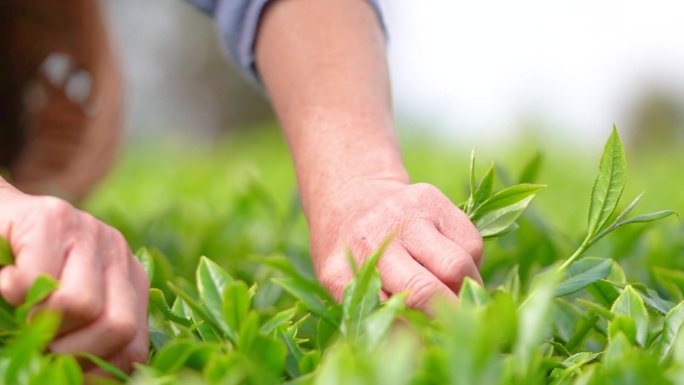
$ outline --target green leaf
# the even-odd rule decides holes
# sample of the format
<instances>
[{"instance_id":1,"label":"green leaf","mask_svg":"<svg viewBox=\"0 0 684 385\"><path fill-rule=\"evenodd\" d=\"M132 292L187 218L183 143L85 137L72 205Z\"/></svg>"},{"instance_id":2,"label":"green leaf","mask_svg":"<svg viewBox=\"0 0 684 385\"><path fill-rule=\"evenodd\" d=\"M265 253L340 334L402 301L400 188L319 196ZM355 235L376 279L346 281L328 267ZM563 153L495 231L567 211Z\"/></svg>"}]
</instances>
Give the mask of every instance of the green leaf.
<instances>
[{"instance_id":1,"label":"green leaf","mask_svg":"<svg viewBox=\"0 0 684 385\"><path fill-rule=\"evenodd\" d=\"M240 330L243 321L246 317L251 305L251 299L249 295L249 290L246 284L241 281L236 281L228 284L224 291L222 305L222 314L229 326L233 330Z\"/></svg>"},{"instance_id":2,"label":"green leaf","mask_svg":"<svg viewBox=\"0 0 684 385\"><path fill-rule=\"evenodd\" d=\"M620 222L616 223L616 228L624 226L629 224L636 223L644 223L656 221L673 215L680 215L676 211L672 210L663 210L661 211L639 215Z\"/></svg>"},{"instance_id":3,"label":"green leaf","mask_svg":"<svg viewBox=\"0 0 684 385\"><path fill-rule=\"evenodd\" d=\"M398 316L403 313L406 308L405 302L407 293L401 293L397 295L394 295L378 310L369 315L365 320L363 324L363 329L364 333L363 337L364 345L368 351L374 351L387 337Z\"/></svg>"},{"instance_id":4,"label":"green leaf","mask_svg":"<svg viewBox=\"0 0 684 385\"><path fill-rule=\"evenodd\" d=\"M519 265L516 264L507 274L504 280L503 287L504 285L504 290L510 294L514 302L518 303L517 302L520 296L521 288L521 283L519 271Z\"/></svg>"},{"instance_id":5,"label":"green leaf","mask_svg":"<svg viewBox=\"0 0 684 385\"><path fill-rule=\"evenodd\" d=\"M681 334L682 326L684 323L684 302L678 305L668 313L663 322L662 332L655 344L655 350L662 362L669 358L678 335Z\"/></svg>"},{"instance_id":6,"label":"green leaf","mask_svg":"<svg viewBox=\"0 0 684 385\"><path fill-rule=\"evenodd\" d=\"M473 221L476 227L484 238L493 237L499 234L507 232L509 228L521 215L534 197L534 195L531 195L516 203L488 213Z\"/></svg>"},{"instance_id":7,"label":"green leaf","mask_svg":"<svg viewBox=\"0 0 684 385\"><path fill-rule=\"evenodd\" d=\"M682 300L684 297L684 272L678 270L668 269L656 266L652 268L655 279L671 296L678 300Z\"/></svg>"},{"instance_id":8,"label":"green leaf","mask_svg":"<svg viewBox=\"0 0 684 385\"><path fill-rule=\"evenodd\" d=\"M15 318L20 322L25 322L28 315L32 308L44 300L59 287L59 282L47 275L42 274L41 273L28 291L26 297L24 304L16 308Z\"/></svg>"},{"instance_id":9,"label":"green leaf","mask_svg":"<svg viewBox=\"0 0 684 385\"><path fill-rule=\"evenodd\" d=\"M648 332L648 314L641 296L628 284L614 303L611 312L616 316L610 323L616 322L617 316L623 316L629 319L634 323L635 331L635 339L638 344L643 347L645 346Z\"/></svg>"},{"instance_id":10,"label":"green leaf","mask_svg":"<svg viewBox=\"0 0 684 385\"><path fill-rule=\"evenodd\" d=\"M205 307L214 317L220 324L223 319L222 309L223 299L223 295L228 285L234 282L233 278L223 269L219 265L205 257L201 257L196 273L197 286L200 298Z\"/></svg>"},{"instance_id":11,"label":"green leaf","mask_svg":"<svg viewBox=\"0 0 684 385\"><path fill-rule=\"evenodd\" d=\"M541 153L537 152L528 162L524 167L518 179L518 183L534 183L536 180L540 170L543 158Z\"/></svg>"},{"instance_id":12,"label":"green leaf","mask_svg":"<svg viewBox=\"0 0 684 385\"><path fill-rule=\"evenodd\" d=\"M267 335L273 333L275 330L280 328L289 324L292 319L296 314L297 309L294 307L282 311L276 314L260 327L260 333Z\"/></svg>"},{"instance_id":13,"label":"green leaf","mask_svg":"<svg viewBox=\"0 0 684 385\"><path fill-rule=\"evenodd\" d=\"M614 317L610 310L592 302L579 298L577 302L585 306L590 310L607 320L611 321Z\"/></svg>"},{"instance_id":14,"label":"green leaf","mask_svg":"<svg viewBox=\"0 0 684 385\"><path fill-rule=\"evenodd\" d=\"M155 268L154 259L147 248L143 247L136 252L135 256L142 265L151 283L154 280L155 274Z\"/></svg>"},{"instance_id":15,"label":"green leaf","mask_svg":"<svg viewBox=\"0 0 684 385\"><path fill-rule=\"evenodd\" d=\"M463 282L461 289L458 296L460 300L460 306L468 308L481 308L485 306L490 302L491 298L487 290L469 277L466 277Z\"/></svg>"},{"instance_id":16,"label":"green leaf","mask_svg":"<svg viewBox=\"0 0 684 385\"><path fill-rule=\"evenodd\" d=\"M89 353L83 352L74 353L75 356L85 358L92 362L99 367L104 371L114 377L122 381L126 382L130 380L129 376L125 373L113 365L106 361L96 356Z\"/></svg>"},{"instance_id":17,"label":"green leaf","mask_svg":"<svg viewBox=\"0 0 684 385\"><path fill-rule=\"evenodd\" d=\"M548 334L551 328L553 312L553 296L559 277L555 270L538 276L534 283L529 295L520 307L518 311L519 320L518 329L518 337L514 347L514 351L517 370L524 371L529 370L535 351L544 340L548 339Z\"/></svg>"},{"instance_id":18,"label":"green leaf","mask_svg":"<svg viewBox=\"0 0 684 385\"><path fill-rule=\"evenodd\" d=\"M476 180L475 173L475 150L476 149L472 148L471 153L469 167L469 197L464 206L464 213L469 214L473 211L474 197L476 189L475 180Z\"/></svg>"},{"instance_id":19,"label":"green leaf","mask_svg":"<svg viewBox=\"0 0 684 385\"><path fill-rule=\"evenodd\" d=\"M319 282L316 279L302 273L297 268L289 258L279 255L266 257L254 256L249 256L248 260L261 264L266 265L300 282L305 282L306 290L309 290L316 294L327 302L334 302L334 300L327 290L321 286Z\"/></svg>"},{"instance_id":20,"label":"green leaf","mask_svg":"<svg viewBox=\"0 0 684 385\"><path fill-rule=\"evenodd\" d=\"M339 320L335 319L328 311L326 305L321 298L309 289L311 285L306 281L302 281L287 277L288 278L274 278L271 280L279 285L296 298L300 300L312 313L317 315L335 327L339 327Z\"/></svg>"},{"instance_id":21,"label":"green leaf","mask_svg":"<svg viewBox=\"0 0 684 385\"><path fill-rule=\"evenodd\" d=\"M614 211L617 205L624 188L626 180L626 158L623 146L616 127L614 126L612 133L607 142L600 162L599 173L596 179L593 187L589 213L588 232L591 239L604 225Z\"/></svg>"},{"instance_id":22,"label":"green leaf","mask_svg":"<svg viewBox=\"0 0 684 385\"><path fill-rule=\"evenodd\" d=\"M387 246L393 238L389 238L369 257L365 261L362 267L344 290L342 305L343 305L343 320L340 330L342 334L355 340L359 337L359 333L362 331L361 324L366 317L379 307L379 293L382 287L380 275L377 269L377 264Z\"/></svg>"},{"instance_id":23,"label":"green leaf","mask_svg":"<svg viewBox=\"0 0 684 385\"><path fill-rule=\"evenodd\" d=\"M610 274L612 266L612 260L608 259L587 257L570 265L566 271L566 275L556 289L555 296L559 297L571 294L583 289L596 281L606 278Z\"/></svg>"},{"instance_id":24,"label":"green leaf","mask_svg":"<svg viewBox=\"0 0 684 385\"><path fill-rule=\"evenodd\" d=\"M171 310L167 302L164 294L160 289L152 288L149 294L149 302L163 313L165 317L171 321L184 326L188 327L192 327L192 321L189 319L179 315Z\"/></svg>"},{"instance_id":25,"label":"green leaf","mask_svg":"<svg viewBox=\"0 0 684 385\"><path fill-rule=\"evenodd\" d=\"M641 345L635 321L627 316L623 315L614 316L609 325L609 335L611 339L615 339L620 333L629 340L632 345Z\"/></svg>"},{"instance_id":26,"label":"green leaf","mask_svg":"<svg viewBox=\"0 0 684 385\"><path fill-rule=\"evenodd\" d=\"M483 177L473 196L473 209L477 209L482 203L492 196L494 181L495 170L493 162L492 164Z\"/></svg>"},{"instance_id":27,"label":"green leaf","mask_svg":"<svg viewBox=\"0 0 684 385\"><path fill-rule=\"evenodd\" d=\"M219 333L230 339L232 343L237 344L237 332L231 328L229 326L223 317L221 313L219 313L219 318L216 317L205 307L196 302L190 295L171 282L167 282L169 289L185 302L185 304L191 308L196 315L209 324Z\"/></svg>"},{"instance_id":28,"label":"green leaf","mask_svg":"<svg viewBox=\"0 0 684 385\"><path fill-rule=\"evenodd\" d=\"M541 189L547 186L543 185L533 184L520 184L505 189L495 194L482 203L478 208L474 210L470 216L471 220L476 221L486 215L519 203L534 195Z\"/></svg>"},{"instance_id":29,"label":"green leaf","mask_svg":"<svg viewBox=\"0 0 684 385\"><path fill-rule=\"evenodd\" d=\"M12 250L10 244L0 235L0 266L10 265L14 263L14 258Z\"/></svg>"},{"instance_id":30,"label":"green leaf","mask_svg":"<svg viewBox=\"0 0 684 385\"><path fill-rule=\"evenodd\" d=\"M151 366L159 370L163 373L173 373L183 366L188 359L198 347L199 345L193 341L181 339L177 339L170 342L152 358Z\"/></svg>"}]
</instances>

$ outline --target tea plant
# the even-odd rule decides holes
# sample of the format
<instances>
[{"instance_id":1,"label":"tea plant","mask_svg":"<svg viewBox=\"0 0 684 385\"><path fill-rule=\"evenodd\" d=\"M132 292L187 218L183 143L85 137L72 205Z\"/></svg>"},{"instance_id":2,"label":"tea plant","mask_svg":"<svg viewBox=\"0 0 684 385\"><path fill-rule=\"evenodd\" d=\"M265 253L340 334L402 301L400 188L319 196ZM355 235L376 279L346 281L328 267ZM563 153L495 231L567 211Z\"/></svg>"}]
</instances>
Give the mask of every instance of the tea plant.
<instances>
[{"instance_id":1,"label":"tea plant","mask_svg":"<svg viewBox=\"0 0 684 385\"><path fill-rule=\"evenodd\" d=\"M632 216L641 194L616 215L626 180L626 160L622 143L615 128L605 147L591 195L586 234L574 253L538 267L527 267L532 279L521 278L519 266L514 266L489 291L468 278L462 283L459 305L436 302L433 316L405 308L405 294L395 295L384 303L377 298L381 283L376 264L382 256L383 247L369 257L346 288L342 303L337 304L315 279L284 255L241 255L253 268L250 280L238 279L212 260L201 257L195 271L194 284L172 274L168 259L156 249L142 249L136 253L154 284L150 292L150 361L128 376L94 357L86 356L112 375L107 381L139 384L486 384L684 384L684 302L680 302L684 288L684 272L656 268L657 286L629 281L616 259L585 256L592 246L612 232L629 225L654 221L676 214L670 210ZM26 322L28 311L56 288L56 281L41 276L30 291L25 305L14 309L3 303L0 309L0 379L6 384L79 384L85 379L75 358L43 352L60 323L58 314L38 313ZM498 238L518 228L516 223L542 185L523 183L494 192L496 168L492 165L477 184L475 174L475 155L470 162L469 197L461 206L486 239ZM540 230L534 239L545 242L545 221L532 215L528 225ZM531 181L540 161L536 156L525 169L520 181ZM0 239L0 262L12 263L10 245Z\"/></svg>"}]
</instances>

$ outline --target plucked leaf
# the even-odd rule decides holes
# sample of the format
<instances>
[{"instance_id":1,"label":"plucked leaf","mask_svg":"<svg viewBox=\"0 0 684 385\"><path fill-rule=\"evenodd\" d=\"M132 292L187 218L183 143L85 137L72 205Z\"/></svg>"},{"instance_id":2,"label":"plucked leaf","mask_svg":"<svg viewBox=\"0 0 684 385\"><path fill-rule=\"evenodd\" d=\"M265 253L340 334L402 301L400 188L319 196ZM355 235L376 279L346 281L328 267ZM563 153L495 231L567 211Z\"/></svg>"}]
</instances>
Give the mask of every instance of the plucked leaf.
<instances>
[{"instance_id":1,"label":"plucked leaf","mask_svg":"<svg viewBox=\"0 0 684 385\"><path fill-rule=\"evenodd\" d=\"M534 195L531 195L516 203L487 213L473 221L476 227L484 238L493 237L499 234L507 232L509 229L524 211L534 197Z\"/></svg>"},{"instance_id":2,"label":"plucked leaf","mask_svg":"<svg viewBox=\"0 0 684 385\"><path fill-rule=\"evenodd\" d=\"M495 170L493 163L483 177L474 193L473 198L473 208L476 209L484 202L491 197L493 190Z\"/></svg>"},{"instance_id":3,"label":"plucked leaf","mask_svg":"<svg viewBox=\"0 0 684 385\"><path fill-rule=\"evenodd\" d=\"M532 184L520 184L505 189L491 196L478 207L470 216L471 220L475 221L490 213L494 212L519 203L534 195L541 189L547 186L544 185Z\"/></svg>"},{"instance_id":4,"label":"plucked leaf","mask_svg":"<svg viewBox=\"0 0 684 385\"><path fill-rule=\"evenodd\" d=\"M0 266L10 265L14 263L14 258L10 244L0 235Z\"/></svg>"},{"instance_id":5,"label":"plucked leaf","mask_svg":"<svg viewBox=\"0 0 684 385\"><path fill-rule=\"evenodd\" d=\"M15 318L21 322L25 321L32 308L44 300L59 287L59 282L49 276L42 274L36 280L28 291L26 297L24 304L23 304L16 309Z\"/></svg>"}]
</instances>

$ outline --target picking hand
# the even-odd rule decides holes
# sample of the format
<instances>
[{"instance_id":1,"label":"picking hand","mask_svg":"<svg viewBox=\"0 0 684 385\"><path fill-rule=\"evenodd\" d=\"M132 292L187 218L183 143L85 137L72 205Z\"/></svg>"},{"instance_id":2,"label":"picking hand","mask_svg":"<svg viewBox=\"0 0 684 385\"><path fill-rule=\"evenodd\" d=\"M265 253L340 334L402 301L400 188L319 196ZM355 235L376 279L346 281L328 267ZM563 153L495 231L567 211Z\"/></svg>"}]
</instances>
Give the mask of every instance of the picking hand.
<instances>
[{"instance_id":1,"label":"picking hand","mask_svg":"<svg viewBox=\"0 0 684 385\"><path fill-rule=\"evenodd\" d=\"M11 245L15 258L15 264L0 269L0 293L11 304L16 306L23 303L28 289L40 274L46 274L58 280L61 286L38 307L54 309L63 313L63 320L57 336L50 346L51 351L61 353L88 352L104 359L125 371L131 372L133 362L146 362L148 351L147 310L149 283L141 264L133 257L124 238L118 231L62 200L50 197L37 197L24 194L0 180L0 233Z\"/></svg>"},{"instance_id":2,"label":"picking hand","mask_svg":"<svg viewBox=\"0 0 684 385\"><path fill-rule=\"evenodd\" d=\"M436 296L442 296L453 301L465 277L470 277L481 283L478 267L482 261L483 239L467 216L434 186L427 184L408 185L390 181L373 181L346 189L341 198L318 216L326 219L319 221L319 225L312 228L311 238L314 267L318 278L337 300L341 300L344 288L353 276L345 252L345 246L349 248L359 263L373 252L391 235L396 235L379 260L378 267L383 283L381 297L386 297L392 294L408 291L407 306L429 311L431 299Z\"/></svg>"}]
</instances>

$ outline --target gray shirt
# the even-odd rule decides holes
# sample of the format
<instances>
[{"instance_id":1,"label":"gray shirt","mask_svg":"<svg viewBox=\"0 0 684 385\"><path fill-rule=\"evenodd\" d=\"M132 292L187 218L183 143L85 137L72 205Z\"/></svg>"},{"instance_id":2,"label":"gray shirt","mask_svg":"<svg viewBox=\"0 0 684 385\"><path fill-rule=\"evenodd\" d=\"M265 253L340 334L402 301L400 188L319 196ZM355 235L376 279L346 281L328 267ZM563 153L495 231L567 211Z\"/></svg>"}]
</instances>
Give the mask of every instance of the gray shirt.
<instances>
[{"instance_id":1,"label":"gray shirt","mask_svg":"<svg viewBox=\"0 0 684 385\"><path fill-rule=\"evenodd\" d=\"M187 0L214 18L222 43L232 61L238 66L243 73L255 83L260 84L255 65L254 44L260 18L265 7L270 0ZM373 6L377 13L382 24L382 15L378 0L366 0Z\"/></svg>"}]
</instances>

